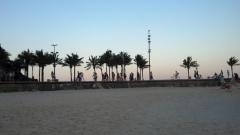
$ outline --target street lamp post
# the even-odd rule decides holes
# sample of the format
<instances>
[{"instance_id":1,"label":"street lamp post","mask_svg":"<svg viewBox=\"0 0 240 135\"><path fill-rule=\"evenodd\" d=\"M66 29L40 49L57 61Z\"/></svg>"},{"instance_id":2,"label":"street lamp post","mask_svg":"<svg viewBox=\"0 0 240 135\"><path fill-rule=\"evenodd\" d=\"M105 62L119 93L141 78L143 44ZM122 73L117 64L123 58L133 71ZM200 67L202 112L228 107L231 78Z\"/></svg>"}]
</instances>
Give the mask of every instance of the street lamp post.
<instances>
[{"instance_id":1,"label":"street lamp post","mask_svg":"<svg viewBox=\"0 0 240 135\"><path fill-rule=\"evenodd\" d=\"M151 69L150 57L151 49L150 47L151 43L151 37L150 30L148 30L148 47L149 61L149 80L151 80L151 73L150 75Z\"/></svg>"},{"instance_id":2,"label":"street lamp post","mask_svg":"<svg viewBox=\"0 0 240 135\"><path fill-rule=\"evenodd\" d=\"M54 44L51 45L54 47L54 52L52 52L53 54L54 59L53 63L54 61L53 65L54 71L53 70L54 80L56 79L55 69L56 67L56 54L59 53L55 51L55 47L58 45L54 43Z\"/></svg>"}]
</instances>

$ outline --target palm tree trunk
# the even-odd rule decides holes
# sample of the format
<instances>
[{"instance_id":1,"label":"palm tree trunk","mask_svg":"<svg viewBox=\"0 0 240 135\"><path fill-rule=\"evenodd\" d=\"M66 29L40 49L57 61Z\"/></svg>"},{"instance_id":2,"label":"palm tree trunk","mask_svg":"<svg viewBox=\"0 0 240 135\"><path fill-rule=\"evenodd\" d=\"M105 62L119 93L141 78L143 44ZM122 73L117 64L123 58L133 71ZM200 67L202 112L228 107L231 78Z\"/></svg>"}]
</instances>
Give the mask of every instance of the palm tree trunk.
<instances>
[{"instance_id":1,"label":"palm tree trunk","mask_svg":"<svg viewBox=\"0 0 240 135\"><path fill-rule=\"evenodd\" d=\"M141 68L139 68L140 70L140 74L139 78L140 76L139 80L141 80L141 76L142 72L141 74Z\"/></svg>"},{"instance_id":2,"label":"palm tree trunk","mask_svg":"<svg viewBox=\"0 0 240 135\"><path fill-rule=\"evenodd\" d=\"M234 77L233 72L233 66L231 66L232 78Z\"/></svg>"},{"instance_id":3,"label":"palm tree trunk","mask_svg":"<svg viewBox=\"0 0 240 135\"><path fill-rule=\"evenodd\" d=\"M190 79L189 73L189 69L187 69L188 73L188 79Z\"/></svg>"},{"instance_id":4,"label":"palm tree trunk","mask_svg":"<svg viewBox=\"0 0 240 135\"><path fill-rule=\"evenodd\" d=\"M33 65L32 68L32 80L34 78L33 75Z\"/></svg>"},{"instance_id":5,"label":"palm tree trunk","mask_svg":"<svg viewBox=\"0 0 240 135\"><path fill-rule=\"evenodd\" d=\"M108 67L109 71L109 78L108 78L110 82L111 78L110 71L110 66Z\"/></svg>"},{"instance_id":6,"label":"palm tree trunk","mask_svg":"<svg viewBox=\"0 0 240 135\"><path fill-rule=\"evenodd\" d=\"M70 66L70 80L72 83L72 68Z\"/></svg>"},{"instance_id":7,"label":"palm tree trunk","mask_svg":"<svg viewBox=\"0 0 240 135\"><path fill-rule=\"evenodd\" d=\"M103 82L103 73L102 68L100 68L102 80Z\"/></svg>"},{"instance_id":8,"label":"palm tree trunk","mask_svg":"<svg viewBox=\"0 0 240 135\"><path fill-rule=\"evenodd\" d=\"M142 80L144 80L143 77L143 67L142 70Z\"/></svg>"},{"instance_id":9,"label":"palm tree trunk","mask_svg":"<svg viewBox=\"0 0 240 135\"><path fill-rule=\"evenodd\" d=\"M43 83L44 81L44 66L42 66L42 79L41 77Z\"/></svg>"},{"instance_id":10,"label":"palm tree trunk","mask_svg":"<svg viewBox=\"0 0 240 135\"><path fill-rule=\"evenodd\" d=\"M137 74L138 72L138 65L137 67Z\"/></svg>"},{"instance_id":11,"label":"palm tree trunk","mask_svg":"<svg viewBox=\"0 0 240 135\"><path fill-rule=\"evenodd\" d=\"M41 72L41 69L39 65L39 81L38 79L39 83L41 78L40 79L41 74L40 76Z\"/></svg>"},{"instance_id":12,"label":"palm tree trunk","mask_svg":"<svg viewBox=\"0 0 240 135\"><path fill-rule=\"evenodd\" d=\"M106 66L106 74L107 72L107 62L105 66Z\"/></svg>"},{"instance_id":13,"label":"palm tree trunk","mask_svg":"<svg viewBox=\"0 0 240 135\"><path fill-rule=\"evenodd\" d=\"M28 74L29 76L29 71L28 73L29 69L28 71L29 67L27 64L26 71L26 76L29 77Z\"/></svg>"},{"instance_id":14,"label":"palm tree trunk","mask_svg":"<svg viewBox=\"0 0 240 135\"><path fill-rule=\"evenodd\" d=\"M74 79L73 79L75 83L75 77L76 79L75 72L75 65L74 68Z\"/></svg>"}]
</instances>

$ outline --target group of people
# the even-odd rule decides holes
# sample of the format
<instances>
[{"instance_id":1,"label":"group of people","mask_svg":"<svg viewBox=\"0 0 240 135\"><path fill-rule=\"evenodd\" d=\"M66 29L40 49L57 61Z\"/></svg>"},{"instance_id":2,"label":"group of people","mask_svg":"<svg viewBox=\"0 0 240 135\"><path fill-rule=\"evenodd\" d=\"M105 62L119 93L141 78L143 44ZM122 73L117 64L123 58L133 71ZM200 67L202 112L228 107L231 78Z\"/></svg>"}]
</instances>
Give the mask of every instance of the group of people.
<instances>
[{"instance_id":1,"label":"group of people","mask_svg":"<svg viewBox=\"0 0 240 135\"><path fill-rule=\"evenodd\" d=\"M112 77L111 79L108 74L107 73L107 72L104 73L102 73L102 81L125 81L127 80L127 76L126 73L117 73L117 74L116 76L114 72L113 71L111 75ZM134 74L132 71L129 75L129 81L140 80L141 80L141 76L139 72L137 74L137 78L134 78ZM98 76L96 72L95 73L94 71L92 76L94 81L97 81ZM150 74L150 80L153 80L153 75L151 71Z\"/></svg>"},{"instance_id":2,"label":"group of people","mask_svg":"<svg viewBox=\"0 0 240 135\"><path fill-rule=\"evenodd\" d=\"M215 73L214 74L212 78L220 81L219 82L219 83L222 89L226 89L231 92L230 88L231 88L232 85L236 85L236 82L239 82L239 77L237 73L234 73L232 78L230 82L226 82L225 78L224 77L222 69L221 72L219 74ZM229 79L229 72L227 69L227 73Z\"/></svg>"},{"instance_id":3,"label":"group of people","mask_svg":"<svg viewBox=\"0 0 240 135\"><path fill-rule=\"evenodd\" d=\"M76 80L80 82L84 80L85 80L84 77L83 72L78 72L77 75L77 79Z\"/></svg>"},{"instance_id":4,"label":"group of people","mask_svg":"<svg viewBox=\"0 0 240 135\"><path fill-rule=\"evenodd\" d=\"M195 70L194 73L194 78L197 79L201 79L202 77L202 75L198 73L198 70Z\"/></svg>"}]
</instances>

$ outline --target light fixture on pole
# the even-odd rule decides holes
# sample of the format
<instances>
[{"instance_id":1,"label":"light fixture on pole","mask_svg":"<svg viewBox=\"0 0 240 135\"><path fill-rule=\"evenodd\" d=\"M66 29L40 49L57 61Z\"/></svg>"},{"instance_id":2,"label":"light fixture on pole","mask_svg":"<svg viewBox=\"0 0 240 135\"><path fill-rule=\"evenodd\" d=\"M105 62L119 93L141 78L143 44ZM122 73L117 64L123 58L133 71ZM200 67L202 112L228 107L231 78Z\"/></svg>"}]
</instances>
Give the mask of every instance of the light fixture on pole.
<instances>
[{"instance_id":1,"label":"light fixture on pole","mask_svg":"<svg viewBox=\"0 0 240 135\"><path fill-rule=\"evenodd\" d=\"M54 62L53 64L54 72L53 70L54 80L56 79L55 69L56 67L56 56L58 52L55 51L55 47L58 45L55 43L51 45L54 47L54 52L52 52L53 54L54 59L53 62Z\"/></svg>"}]
</instances>

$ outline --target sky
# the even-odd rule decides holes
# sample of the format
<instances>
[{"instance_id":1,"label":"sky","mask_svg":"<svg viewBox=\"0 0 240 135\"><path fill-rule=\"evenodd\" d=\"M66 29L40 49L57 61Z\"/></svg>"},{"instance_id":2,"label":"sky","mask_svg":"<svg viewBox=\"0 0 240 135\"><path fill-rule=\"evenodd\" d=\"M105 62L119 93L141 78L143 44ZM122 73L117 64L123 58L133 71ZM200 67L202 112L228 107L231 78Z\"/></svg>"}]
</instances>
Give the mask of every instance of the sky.
<instances>
[{"instance_id":1,"label":"sky","mask_svg":"<svg viewBox=\"0 0 240 135\"><path fill-rule=\"evenodd\" d=\"M52 43L59 44L56 48L62 58L66 57L66 54L77 53L80 57L84 57L85 63L90 55L101 55L108 49L112 50L115 54L121 51L127 51L133 58L136 54L140 54L148 58L147 30L151 29L152 41L151 47L152 49L151 55L152 71L155 79L170 79L173 74L176 70L180 73L180 78L186 78L187 73L186 69L180 67L184 58L190 56L200 64L199 72L204 78L222 70L226 77L226 70L231 69L225 62L232 56L240 57L240 0L0 0L0 42L3 48L10 52L12 60L24 50L29 49L33 51L42 49L49 52L53 51ZM69 81L69 67L56 66L56 77L62 81ZM92 80L92 70L86 71L85 64L77 68L77 70L85 73L85 80ZM50 72L54 69L49 65L45 70L45 79L50 78ZM136 65L133 64L127 67L127 73L133 72L136 73ZM234 68L235 73L240 73L240 66ZM144 71L145 79L148 79L148 69ZM37 72L37 68L35 68L34 76L38 79ZM193 69L191 69L191 75L193 75Z\"/></svg>"}]
</instances>

